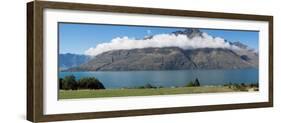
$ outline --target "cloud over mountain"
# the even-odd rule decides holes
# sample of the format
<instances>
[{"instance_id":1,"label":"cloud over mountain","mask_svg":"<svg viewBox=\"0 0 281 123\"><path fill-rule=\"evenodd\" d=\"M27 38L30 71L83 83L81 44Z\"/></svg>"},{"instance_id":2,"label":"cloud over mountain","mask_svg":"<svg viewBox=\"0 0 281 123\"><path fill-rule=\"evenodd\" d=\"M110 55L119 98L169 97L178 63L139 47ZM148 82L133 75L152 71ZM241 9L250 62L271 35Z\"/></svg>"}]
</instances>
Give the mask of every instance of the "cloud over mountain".
<instances>
[{"instance_id":1,"label":"cloud over mountain","mask_svg":"<svg viewBox=\"0 0 281 123\"><path fill-rule=\"evenodd\" d=\"M194 34L194 31L190 33L193 33L188 35L184 33L159 34L155 35L141 39L130 38L125 36L123 37L119 37L115 38L108 42L99 44L95 47L90 48L84 52L87 55L95 56L101 53L112 50L118 50L122 49L126 50L133 49L146 48L153 47L157 48L168 47L178 47L187 50L187 49L208 48L216 48L235 49L239 49L239 47L230 44L230 43L219 37L214 37L206 33L202 32L196 32L199 34Z\"/></svg>"}]
</instances>

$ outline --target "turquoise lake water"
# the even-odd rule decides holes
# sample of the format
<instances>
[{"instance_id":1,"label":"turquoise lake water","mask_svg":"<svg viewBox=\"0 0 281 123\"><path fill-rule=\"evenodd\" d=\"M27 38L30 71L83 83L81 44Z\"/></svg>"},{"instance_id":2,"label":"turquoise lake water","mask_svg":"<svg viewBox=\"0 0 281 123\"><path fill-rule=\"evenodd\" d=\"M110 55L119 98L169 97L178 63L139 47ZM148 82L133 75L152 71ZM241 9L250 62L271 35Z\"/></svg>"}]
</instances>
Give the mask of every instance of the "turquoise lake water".
<instances>
[{"instance_id":1,"label":"turquoise lake water","mask_svg":"<svg viewBox=\"0 0 281 123\"><path fill-rule=\"evenodd\" d=\"M182 86L186 85L190 81L194 81L197 77L201 85L221 85L229 83L258 83L258 69L238 69L236 70L176 70L168 71L170 70L164 71L104 71L82 72L59 72L59 77L62 78L68 75L74 75L78 79L82 77L95 77L103 83L106 88L114 88L135 87L142 86L148 83L154 86L170 87L177 86Z\"/></svg>"}]
</instances>

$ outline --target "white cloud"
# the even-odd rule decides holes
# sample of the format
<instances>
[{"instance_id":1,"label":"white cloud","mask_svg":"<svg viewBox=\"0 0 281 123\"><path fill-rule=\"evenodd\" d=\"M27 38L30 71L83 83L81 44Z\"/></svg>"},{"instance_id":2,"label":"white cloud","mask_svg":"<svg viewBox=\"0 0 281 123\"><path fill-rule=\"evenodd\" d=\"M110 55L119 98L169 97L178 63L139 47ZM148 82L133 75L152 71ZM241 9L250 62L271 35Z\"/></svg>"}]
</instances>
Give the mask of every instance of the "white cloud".
<instances>
[{"instance_id":1,"label":"white cloud","mask_svg":"<svg viewBox=\"0 0 281 123\"><path fill-rule=\"evenodd\" d=\"M199 36L191 38L190 38L185 35L165 34L161 34L155 35L150 39L137 39L126 37L118 37L111 40L110 42L98 44L96 47L89 48L89 49L85 51L85 54L93 56L95 56L101 53L112 50L129 49L143 48L154 47L179 47L183 49L187 49L206 48L224 48L233 49L233 48L237 49L238 47L231 45L227 42L225 42L223 38L217 37L213 37L207 34L208 33L203 33L202 36L203 37Z\"/></svg>"}]
</instances>

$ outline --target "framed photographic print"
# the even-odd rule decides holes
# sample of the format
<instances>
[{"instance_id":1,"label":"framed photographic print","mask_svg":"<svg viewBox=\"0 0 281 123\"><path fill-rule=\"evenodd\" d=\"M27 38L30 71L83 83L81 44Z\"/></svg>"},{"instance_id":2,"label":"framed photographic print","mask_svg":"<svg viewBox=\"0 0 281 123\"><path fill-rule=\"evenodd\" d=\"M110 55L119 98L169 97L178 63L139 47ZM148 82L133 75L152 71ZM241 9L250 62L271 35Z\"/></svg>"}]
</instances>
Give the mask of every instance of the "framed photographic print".
<instances>
[{"instance_id":1,"label":"framed photographic print","mask_svg":"<svg viewBox=\"0 0 281 123\"><path fill-rule=\"evenodd\" d=\"M72 3L37 1L27 3L27 115L27 119L34 122L40 122L114 117L148 115L205 111L239 109L248 108L273 107L273 16L224 13L179 10L148 8Z\"/></svg>"}]
</instances>

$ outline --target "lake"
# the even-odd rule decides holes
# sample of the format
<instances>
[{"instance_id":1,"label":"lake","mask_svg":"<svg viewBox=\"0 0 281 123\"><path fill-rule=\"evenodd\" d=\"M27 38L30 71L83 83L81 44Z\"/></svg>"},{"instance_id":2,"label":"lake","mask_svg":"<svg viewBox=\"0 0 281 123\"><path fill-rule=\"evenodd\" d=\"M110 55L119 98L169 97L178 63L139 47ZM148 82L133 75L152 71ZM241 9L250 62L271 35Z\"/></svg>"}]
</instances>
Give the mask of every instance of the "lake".
<instances>
[{"instance_id":1,"label":"lake","mask_svg":"<svg viewBox=\"0 0 281 123\"><path fill-rule=\"evenodd\" d=\"M95 77L103 83L106 88L116 88L135 87L142 86L148 83L154 86L170 87L177 86L182 86L186 85L190 81L194 81L197 77L201 85L221 85L229 83L258 83L258 69L237 69L235 70L177 70L155 71L104 71L82 72L59 72L59 77L62 78L68 75L74 75L78 79L82 77Z\"/></svg>"}]
</instances>

